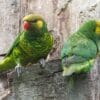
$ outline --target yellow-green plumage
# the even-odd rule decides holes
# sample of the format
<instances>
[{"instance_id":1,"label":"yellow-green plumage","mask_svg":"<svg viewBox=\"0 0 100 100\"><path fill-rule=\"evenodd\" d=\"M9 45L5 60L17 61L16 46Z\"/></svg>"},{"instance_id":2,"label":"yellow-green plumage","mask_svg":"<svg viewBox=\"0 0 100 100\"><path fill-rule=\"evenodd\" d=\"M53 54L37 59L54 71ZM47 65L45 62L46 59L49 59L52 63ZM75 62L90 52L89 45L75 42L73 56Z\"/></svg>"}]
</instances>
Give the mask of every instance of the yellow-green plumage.
<instances>
[{"instance_id":1,"label":"yellow-green plumage","mask_svg":"<svg viewBox=\"0 0 100 100\"><path fill-rule=\"evenodd\" d=\"M29 63L34 63L38 62L41 58L44 58L45 59L52 48L53 44L54 40L53 42L53 37L51 33L49 32L48 31L47 26L45 22L41 16L32 14L30 15L28 15L26 19L25 17L24 20L29 22L30 24L30 28L27 30L25 30L19 34L19 35L16 39L11 48L7 54L4 58L0 63L0 71L9 70L7 69L13 68L18 64L20 63L22 66L26 66ZM40 23L40 20L42 24L39 27L38 20ZM28 21L28 17L29 19L31 15L32 16L31 20ZM41 26L43 27L40 27Z\"/></svg>"},{"instance_id":2,"label":"yellow-green plumage","mask_svg":"<svg viewBox=\"0 0 100 100\"><path fill-rule=\"evenodd\" d=\"M80 73L89 72L90 70L93 66L95 59L97 55L100 52L99 47L100 49L100 45L98 45L100 41L100 21L92 20L89 21L85 23L80 27L78 31L71 35L67 41L65 42L61 52L62 63L63 71L63 76L68 76L73 74L74 73Z\"/></svg>"}]
</instances>

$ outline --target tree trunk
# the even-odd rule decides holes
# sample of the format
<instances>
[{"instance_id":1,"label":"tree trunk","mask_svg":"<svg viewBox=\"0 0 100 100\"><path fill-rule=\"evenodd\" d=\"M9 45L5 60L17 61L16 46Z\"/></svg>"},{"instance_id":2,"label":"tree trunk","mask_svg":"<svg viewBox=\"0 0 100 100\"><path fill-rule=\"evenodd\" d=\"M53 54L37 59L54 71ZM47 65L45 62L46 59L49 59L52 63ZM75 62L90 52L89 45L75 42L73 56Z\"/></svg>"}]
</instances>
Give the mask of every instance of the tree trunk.
<instances>
[{"instance_id":1,"label":"tree trunk","mask_svg":"<svg viewBox=\"0 0 100 100\"><path fill-rule=\"evenodd\" d=\"M8 86L8 81L5 76L1 76L0 81L0 99L9 100L100 100L100 75L99 60L99 56L97 59L91 72L87 74L78 75L74 76L74 81L72 81L67 77L62 77L61 61L59 60L55 60L60 58L60 52L64 42L70 35L71 34L76 31L83 22L90 19L100 19L100 0L86 0L88 1L82 0L5 0L0 0L0 36L0 54L6 53L12 44L16 36L22 29L22 17L30 13L37 13L43 16L47 23L49 29L53 34L55 38L55 43L53 48L48 59L50 60L46 65L46 69L40 69L42 68L38 64L30 66L26 68L23 68L23 72L21 77L18 78L15 73L11 81Z\"/></svg>"}]
</instances>

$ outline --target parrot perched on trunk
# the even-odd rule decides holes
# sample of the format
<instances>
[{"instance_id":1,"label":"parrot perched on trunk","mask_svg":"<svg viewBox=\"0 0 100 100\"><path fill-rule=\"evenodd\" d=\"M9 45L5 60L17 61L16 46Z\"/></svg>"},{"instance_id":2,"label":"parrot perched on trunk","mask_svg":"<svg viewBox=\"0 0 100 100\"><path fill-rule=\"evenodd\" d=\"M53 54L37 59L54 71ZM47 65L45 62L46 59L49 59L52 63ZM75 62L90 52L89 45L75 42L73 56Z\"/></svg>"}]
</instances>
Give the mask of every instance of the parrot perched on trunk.
<instances>
[{"instance_id":1,"label":"parrot perched on trunk","mask_svg":"<svg viewBox=\"0 0 100 100\"><path fill-rule=\"evenodd\" d=\"M64 44L64 45L61 51L61 55L63 71L63 76L69 76L73 74L74 73L76 74L81 73L85 73L90 71L90 70L93 66L96 56L99 54L100 50L100 20L91 20L86 22L79 28L79 30L78 31L71 35L68 39Z\"/></svg>"},{"instance_id":2,"label":"parrot perched on trunk","mask_svg":"<svg viewBox=\"0 0 100 100\"><path fill-rule=\"evenodd\" d=\"M36 14L32 14L25 16L23 19L23 26L24 30L20 33L14 42L12 46L8 52L7 54L1 62L0 60L0 72L8 70L15 67L18 69L22 66L26 66L29 63L35 63L39 61L44 65L44 58L45 60L47 56L51 49L52 49L54 41L53 36L48 30L47 28L47 24L46 23L42 17ZM18 72L19 73L20 73L19 69Z\"/></svg>"}]
</instances>

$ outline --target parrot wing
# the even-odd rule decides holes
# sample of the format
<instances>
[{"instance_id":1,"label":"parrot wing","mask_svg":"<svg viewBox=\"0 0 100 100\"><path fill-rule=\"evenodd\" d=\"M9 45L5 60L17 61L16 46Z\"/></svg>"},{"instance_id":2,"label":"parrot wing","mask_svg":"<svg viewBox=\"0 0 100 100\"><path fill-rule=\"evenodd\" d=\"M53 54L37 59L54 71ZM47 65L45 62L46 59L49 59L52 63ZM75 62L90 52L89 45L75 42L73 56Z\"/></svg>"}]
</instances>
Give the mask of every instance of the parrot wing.
<instances>
[{"instance_id":1,"label":"parrot wing","mask_svg":"<svg viewBox=\"0 0 100 100\"><path fill-rule=\"evenodd\" d=\"M16 47L18 45L20 36L22 33L20 33L16 38L13 43L9 50L8 51L5 57L9 56L13 50L15 46Z\"/></svg>"},{"instance_id":2,"label":"parrot wing","mask_svg":"<svg viewBox=\"0 0 100 100\"><path fill-rule=\"evenodd\" d=\"M86 37L83 35L75 34L75 35L73 34L66 43L65 43L61 52L62 61L63 71L64 69L63 74L63 76L67 76L66 75L68 76L75 72L76 73L85 72L89 71L92 66L97 53L97 47L95 43L90 39Z\"/></svg>"},{"instance_id":3,"label":"parrot wing","mask_svg":"<svg viewBox=\"0 0 100 100\"><path fill-rule=\"evenodd\" d=\"M66 43L65 43L61 52L61 58L63 59L65 57L69 57L73 55L75 55L80 56L86 58L90 58L88 59L95 57L97 53L97 47L94 41L88 38L83 35L75 34L73 34L73 37L72 35Z\"/></svg>"}]
</instances>

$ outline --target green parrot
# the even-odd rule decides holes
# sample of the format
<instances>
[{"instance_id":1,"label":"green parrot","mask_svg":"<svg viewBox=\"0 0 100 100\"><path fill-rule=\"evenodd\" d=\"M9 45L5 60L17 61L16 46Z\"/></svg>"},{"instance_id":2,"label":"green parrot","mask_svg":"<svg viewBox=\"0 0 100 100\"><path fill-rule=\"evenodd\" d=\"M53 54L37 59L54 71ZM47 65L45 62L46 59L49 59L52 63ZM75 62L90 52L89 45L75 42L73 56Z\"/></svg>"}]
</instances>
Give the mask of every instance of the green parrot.
<instances>
[{"instance_id":1,"label":"green parrot","mask_svg":"<svg viewBox=\"0 0 100 100\"><path fill-rule=\"evenodd\" d=\"M69 76L73 74L73 73L77 74L80 73L84 73L89 72L92 67L93 67L96 56L99 54L100 48L100 20L90 20L86 22L79 28L79 30L70 36L66 42L65 42L63 47L61 51L61 56L63 71L63 76Z\"/></svg>"},{"instance_id":2,"label":"green parrot","mask_svg":"<svg viewBox=\"0 0 100 100\"><path fill-rule=\"evenodd\" d=\"M39 60L40 62L44 67L45 62L44 62L48 54L52 48L53 46L54 41L53 36L48 30L47 28L47 24L46 23L42 17L36 14L32 14L25 16L23 19L23 27L24 29L18 36L15 40L12 46L6 55L3 60L0 61L0 72L5 71L11 69L15 67L17 69L18 75L20 74L20 70L21 66L25 66L30 63L37 63Z\"/></svg>"}]
</instances>

